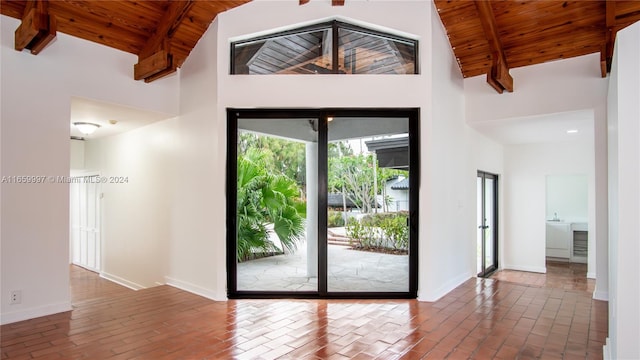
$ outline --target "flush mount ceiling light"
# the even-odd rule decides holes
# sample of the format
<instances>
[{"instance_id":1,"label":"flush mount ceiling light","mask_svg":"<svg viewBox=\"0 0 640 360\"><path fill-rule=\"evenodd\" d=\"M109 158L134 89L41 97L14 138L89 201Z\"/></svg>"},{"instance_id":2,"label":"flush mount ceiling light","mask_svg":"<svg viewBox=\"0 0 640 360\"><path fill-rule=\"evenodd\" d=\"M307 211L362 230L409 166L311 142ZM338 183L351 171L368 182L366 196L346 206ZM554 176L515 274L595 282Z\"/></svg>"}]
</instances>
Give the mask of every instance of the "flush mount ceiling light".
<instances>
[{"instance_id":1,"label":"flush mount ceiling light","mask_svg":"<svg viewBox=\"0 0 640 360\"><path fill-rule=\"evenodd\" d=\"M96 131L100 126L100 125L94 123L84 122L74 122L73 124L79 131L85 135L89 135Z\"/></svg>"},{"instance_id":2,"label":"flush mount ceiling light","mask_svg":"<svg viewBox=\"0 0 640 360\"><path fill-rule=\"evenodd\" d=\"M567 134L573 134L578 133L578 130L576 129L570 129L572 130L567 130Z\"/></svg>"}]
</instances>

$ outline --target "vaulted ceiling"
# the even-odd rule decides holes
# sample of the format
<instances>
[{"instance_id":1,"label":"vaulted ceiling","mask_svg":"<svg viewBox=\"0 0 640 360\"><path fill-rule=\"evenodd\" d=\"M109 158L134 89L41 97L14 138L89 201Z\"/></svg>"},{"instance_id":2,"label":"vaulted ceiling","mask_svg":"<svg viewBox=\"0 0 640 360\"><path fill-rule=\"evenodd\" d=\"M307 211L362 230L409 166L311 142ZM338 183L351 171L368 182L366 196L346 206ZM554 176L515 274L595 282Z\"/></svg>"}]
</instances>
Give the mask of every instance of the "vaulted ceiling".
<instances>
[{"instance_id":1,"label":"vaulted ceiling","mask_svg":"<svg viewBox=\"0 0 640 360\"><path fill-rule=\"evenodd\" d=\"M152 81L173 72L182 65L192 49L214 19L219 13L243 4L251 0L217 0L213 1L173 0L111 1L82 0L27 1L0 0L0 12L5 15L23 20L16 32L16 50L28 49L35 54L39 53L55 35L57 31L137 55L139 60L134 69L134 77L138 80Z\"/></svg>"},{"instance_id":2,"label":"vaulted ceiling","mask_svg":"<svg viewBox=\"0 0 640 360\"><path fill-rule=\"evenodd\" d=\"M613 45L616 33L623 28L640 20L640 1L586 0L567 1L563 0L523 0L519 1L451 0L434 0L440 17L445 27L452 48L464 77L469 77L487 74L487 80L500 94L504 90L513 91L515 80L510 77L509 69L594 53L601 53L601 66L599 70L604 78L609 69L613 53Z\"/></svg>"},{"instance_id":3,"label":"vaulted ceiling","mask_svg":"<svg viewBox=\"0 0 640 360\"><path fill-rule=\"evenodd\" d=\"M578 0L574 1L556 0L434 0L437 9L464 77L487 74L487 80L498 92L513 91L517 79L512 79L509 69L593 53L601 53L601 68L593 70L606 76L613 53L616 32L640 19L640 0ZM42 52L58 31L137 55L138 63L134 65L134 79L150 82L173 72L180 67L217 14L246 3L251 0L150 0L124 1L66 0L49 1L35 0L0 0L0 13L23 20L15 35L16 50L29 50L34 54ZM332 5L342 6L345 0L332 0ZM301 7L310 0L299 0Z\"/></svg>"}]
</instances>

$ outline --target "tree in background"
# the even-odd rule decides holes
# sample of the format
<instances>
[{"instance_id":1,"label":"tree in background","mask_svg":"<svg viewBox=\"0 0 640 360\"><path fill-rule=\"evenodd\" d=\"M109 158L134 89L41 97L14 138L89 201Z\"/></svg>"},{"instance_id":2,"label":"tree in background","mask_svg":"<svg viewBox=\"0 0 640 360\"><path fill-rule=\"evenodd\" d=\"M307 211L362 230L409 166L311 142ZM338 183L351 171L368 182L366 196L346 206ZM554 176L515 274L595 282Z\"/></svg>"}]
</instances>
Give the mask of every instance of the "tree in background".
<instances>
[{"instance_id":1,"label":"tree in background","mask_svg":"<svg viewBox=\"0 0 640 360\"><path fill-rule=\"evenodd\" d=\"M301 191L295 181L283 174L273 170L268 161L268 154L256 148L250 148L238 154L237 165L237 261L244 261L251 258L256 250L266 253L279 250L269 238L268 226L273 223L273 230L278 237L284 248L290 251L295 250L298 242L305 232L306 204L300 199Z\"/></svg>"},{"instance_id":2,"label":"tree in background","mask_svg":"<svg viewBox=\"0 0 640 360\"><path fill-rule=\"evenodd\" d=\"M402 170L383 168L379 168L377 162L372 154L354 154L346 142L338 142L329 147L329 176L328 183L329 191L335 193L341 193L358 207L362 213L369 213L382 202L375 202L379 198L375 195L383 194L384 203L389 200L384 197L384 190L386 181L399 175L407 176L408 171ZM378 188L378 194L374 194L374 188ZM374 177L377 183L374 187Z\"/></svg>"},{"instance_id":3,"label":"tree in background","mask_svg":"<svg viewBox=\"0 0 640 360\"><path fill-rule=\"evenodd\" d=\"M306 148L304 143L298 142L246 132L239 133L238 154L244 154L250 149L258 149L264 153L264 163L271 172L283 174L292 179L301 187L306 186Z\"/></svg>"}]
</instances>

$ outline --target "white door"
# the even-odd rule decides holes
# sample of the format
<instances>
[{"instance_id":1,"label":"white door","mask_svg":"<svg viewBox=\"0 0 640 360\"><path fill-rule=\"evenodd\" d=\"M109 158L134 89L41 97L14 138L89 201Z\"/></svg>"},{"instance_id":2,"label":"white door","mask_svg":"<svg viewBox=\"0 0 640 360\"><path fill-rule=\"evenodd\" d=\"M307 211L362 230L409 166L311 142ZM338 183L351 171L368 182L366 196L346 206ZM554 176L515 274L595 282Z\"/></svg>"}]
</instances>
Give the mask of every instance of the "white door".
<instances>
[{"instance_id":1,"label":"white door","mask_svg":"<svg viewBox=\"0 0 640 360\"><path fill-rule=\"evenodd\" d=\"M71 253L72 263L97 272L101 271L101 248L100 225L100 191L99 176L86 176L74 177L70 187L70 215Z\"/></svg>"}]
</instances>

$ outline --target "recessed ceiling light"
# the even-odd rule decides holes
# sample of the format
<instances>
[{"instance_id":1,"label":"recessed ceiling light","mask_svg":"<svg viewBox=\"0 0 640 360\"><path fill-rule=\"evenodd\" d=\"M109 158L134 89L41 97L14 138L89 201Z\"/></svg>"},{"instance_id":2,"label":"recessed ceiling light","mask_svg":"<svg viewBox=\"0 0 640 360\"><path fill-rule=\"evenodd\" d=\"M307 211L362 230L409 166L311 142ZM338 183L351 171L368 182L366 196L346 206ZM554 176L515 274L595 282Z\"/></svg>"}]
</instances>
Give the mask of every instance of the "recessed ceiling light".
<instances>
[{"instance_id":1,"label":"recessed ceiling light","mask_svg":"<svg viewBox=\"0 0 640 360\"><path fill-rule=\"evenodd\" d=\"M574 134L580 132L576 129L569 129L571 130L567 130L567 134Z\"/></svg>"}]
</instances>

